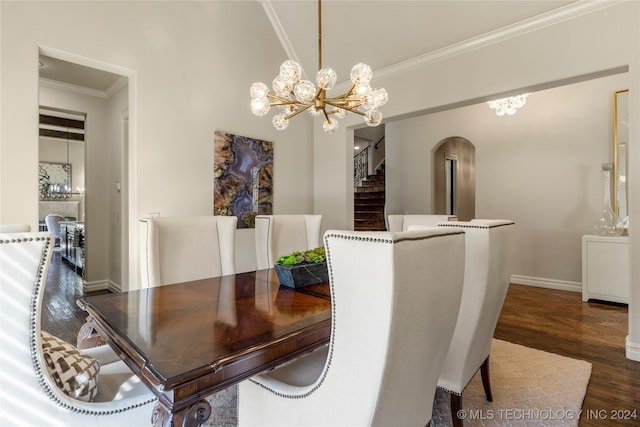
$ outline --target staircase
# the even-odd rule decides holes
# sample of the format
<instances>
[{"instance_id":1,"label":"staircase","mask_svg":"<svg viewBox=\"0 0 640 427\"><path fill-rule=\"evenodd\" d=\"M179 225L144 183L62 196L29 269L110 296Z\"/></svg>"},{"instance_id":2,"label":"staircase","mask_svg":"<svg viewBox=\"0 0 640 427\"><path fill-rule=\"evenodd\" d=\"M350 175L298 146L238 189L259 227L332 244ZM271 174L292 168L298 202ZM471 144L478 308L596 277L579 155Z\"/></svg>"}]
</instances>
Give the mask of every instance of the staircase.
<instances>
[{"instance_id":1,"label":"staircase","mask_svg":"<svg viewBox=\"0 0 640 427\"><path fill-rule=\"evenodd\" d=\"M356 187L354 195L354 230L359 231L386 231L384 215L385 197L385 173L384 164L377 170L375 175L369 175L360 185Z\"/></svg>"}]
</instances>

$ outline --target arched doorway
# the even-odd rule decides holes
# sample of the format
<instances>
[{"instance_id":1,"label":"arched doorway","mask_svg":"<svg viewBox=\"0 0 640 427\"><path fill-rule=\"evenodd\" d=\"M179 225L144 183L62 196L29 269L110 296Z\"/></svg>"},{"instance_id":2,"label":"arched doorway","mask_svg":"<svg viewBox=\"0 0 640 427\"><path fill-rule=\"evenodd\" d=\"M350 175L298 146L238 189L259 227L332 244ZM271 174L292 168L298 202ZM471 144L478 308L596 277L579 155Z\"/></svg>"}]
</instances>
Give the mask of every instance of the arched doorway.
<instances>
[{"instance_id":1,"label":"arched doorway","mask_svg":"<svg viewBox=\"0 0 640 427\"><path fill-rule=\"evenodd\" d=\"M434 195L434 214L441 214L456 215L459 220L467 221L475 218L475 147L470 141L462 137L450 137L441 141L436 147L433 155L434 165L433 169Z\"/></svg>"}]
</instances>

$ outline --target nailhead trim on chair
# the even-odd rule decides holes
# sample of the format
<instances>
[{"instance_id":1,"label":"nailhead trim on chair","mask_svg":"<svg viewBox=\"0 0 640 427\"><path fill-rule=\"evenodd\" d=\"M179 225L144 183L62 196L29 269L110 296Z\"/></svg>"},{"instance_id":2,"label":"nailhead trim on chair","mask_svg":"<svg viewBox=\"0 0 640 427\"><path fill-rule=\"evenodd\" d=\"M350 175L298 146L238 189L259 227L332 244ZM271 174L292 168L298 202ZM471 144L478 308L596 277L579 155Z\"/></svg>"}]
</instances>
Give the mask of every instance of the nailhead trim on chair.
<instances>
[{"instance_id":1,"label":"nailhead trim on chair","mask_svg":"<svg viewBox=\"0 0 640 427\"><path fill-rule=\"evenodd\" d=\"M334 234L328 234L325 238L325 247L326 245L326 237L332 237L341 238L347 240L353 240L370 242L377 243L386 243L393 244L405 241L415 241L422 240L439 237L447 235L463 234L463 231L449 231L447 232L434 235L414 237L404 237L395 239L393 238L378 238L352 235ZM406 231L401 233L407 233Z\"/></svg>"},{"instance_id":2,"label":"nailhead trim on chair","mask_svg":"<svg viewBox=\"0 0 640 427\"><path fill-rule=\"evenodd\" d=\"M454 394L458 396L462 396L462 393L459 393L448 389L441 386L437 386L437 389L439 389L446 392ZM466 390L466 385L465 388ZM464 392L464 389L463 390Z\"/></svg>"},{"instance_id":3,"label":"nailhead trim on chair","mask_svg":"<svg viewBox=\"0 0 640 427\"><path fill-rule=\"evenodd\" d=\"M4 240L0 240L0 244L5 243L22 243L45 240L46 244L41 255L41 259L32 297L30 311L30 349L31 357L38 380L46 395L57 404L62 407L77 413L96 415L106 415L118 413L149 404L157 400L155 398L138 404L115 410L101 411L96 411L81 409L72 406L61 400L49 386L45 379L45 374L40 364L38 354L42 351L38 347L37 340L37 336L40 332L40 326L37 321L36 312L37 314L39 296L44 286L43 282L45 258L50 246L51 242L48 237L31 237L27 238L13 238Z\"/></svg>"},{"instance_id":4,"label":"nailhead trim on chair","mask_svg":"<svg viewBox=\"0 0 640 427\"><path fill-rule=\"evenodd\" d=\"M405 241L410 241L423 240L445 236L464 234L464 231L450 231L434 235L415 237L405 237L396 239L390 238L377 238L366 236L362 236L348 235L333 233L325 235L324 240L324 245L326 249L326 256L328 268L331 300L332 321L331 324L331 337L333 337L335 332L336 306L332 265L330 261L331 255L327 242L328 238L334 237L349 240L354 240L378 243L393 244ZM285 394L275 390L253 379L251 381L265 389L280 397L291 399L299 399L306 398L320 388L324 381L331 365L334 350L333 345L334 341L331 338L326 363L320 378L312 389L305 393L297 395Z\"/></svg>"},{"instance_id":5,"label":"nailhead trim on chair","mask_svg":"<svg viewBox=\"0 0 640 427\"><path fill-rule=\"evenodd\" d=\"M507 222L499 224L493 224L471 223L459 223L454 222L450 224L443 222L442 223L438 223L438 227L448 227L469 228L486 229L514 225L514 222Z\"/></svg>"}]
</instances>

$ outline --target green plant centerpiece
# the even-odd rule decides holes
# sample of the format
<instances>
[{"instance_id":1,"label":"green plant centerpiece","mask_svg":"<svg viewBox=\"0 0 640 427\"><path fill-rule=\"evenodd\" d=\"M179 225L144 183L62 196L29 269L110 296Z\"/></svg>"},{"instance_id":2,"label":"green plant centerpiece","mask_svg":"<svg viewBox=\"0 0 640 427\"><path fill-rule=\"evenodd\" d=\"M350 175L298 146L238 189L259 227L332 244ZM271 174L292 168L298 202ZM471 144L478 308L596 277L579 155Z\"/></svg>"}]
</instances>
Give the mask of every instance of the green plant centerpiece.
<instances>
[{"instance_id":1,"label":"green plant centerpiece","mask_svg":"<svg viewBox=\"0 0 640 427\"><path fill-rule=\"evenodd\" d=\"M274 265L281 285L296 288L328 281L328 271L326 261L326 256L324 246L304 251L297 251L290 254L281 256Z\"/></svg>"}]
</instances>

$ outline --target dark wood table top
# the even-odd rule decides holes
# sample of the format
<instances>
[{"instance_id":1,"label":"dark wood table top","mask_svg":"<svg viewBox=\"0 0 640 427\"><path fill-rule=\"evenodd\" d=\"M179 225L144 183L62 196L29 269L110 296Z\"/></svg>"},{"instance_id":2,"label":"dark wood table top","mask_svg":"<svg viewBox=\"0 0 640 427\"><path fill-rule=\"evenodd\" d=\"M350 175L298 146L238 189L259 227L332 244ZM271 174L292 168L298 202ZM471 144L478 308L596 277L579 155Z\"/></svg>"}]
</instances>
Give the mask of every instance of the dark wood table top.
<instances>
[{"instance_id":1,"label":"dark wood table top","mask_svg":"<svg viewBox=\"0 0 640 427\"><path fill-rule=\"evenodd\" d=\"M294 290L280 285L274 270L270 269L116 294L99 295L81 298L77 303L92 316L94 325L112 347L156 395L170 412L178 412L193 404L204 395L213 393L327 343L330 337L331 319L331 306L328 282L308 289Z\"/></svg>"}]
</instances>

